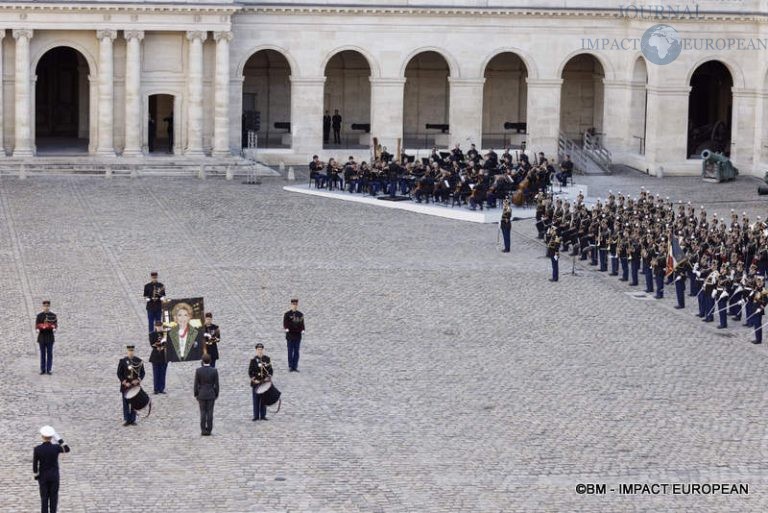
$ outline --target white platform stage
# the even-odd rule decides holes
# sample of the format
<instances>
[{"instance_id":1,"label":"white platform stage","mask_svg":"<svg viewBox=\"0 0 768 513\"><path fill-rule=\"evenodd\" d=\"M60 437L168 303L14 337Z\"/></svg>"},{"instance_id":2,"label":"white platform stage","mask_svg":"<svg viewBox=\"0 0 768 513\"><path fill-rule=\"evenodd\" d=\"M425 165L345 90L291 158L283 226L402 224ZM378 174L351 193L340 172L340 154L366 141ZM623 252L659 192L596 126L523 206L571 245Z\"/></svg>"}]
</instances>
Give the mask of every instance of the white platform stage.
<instances>
[{"instance_id":1,"label":"white platform stage","mask_svg":"<svg viewBox=\"0 0 768 513\"><path fill-rule=\"evenodd\" d=\"M423 203L418 203L414 200L390 201L380 199L383 195L376 197L359 193L351 193L344 191L320 189L316 189L307 183L283 186L286 191L334 199L355 202L380 207L397 209L440 217L478 223L496 223L500 220L501 212L500 203L498 208L473 211L466 206L446 206L441 204ZM580 190L587 198L587 186L577 185L562 188L555 186L554 192L556 198L562 198L571 201L576 198ZM512 207L512 220L528 219L535 217L535 208L526 208Z\"/></svg>"}]
</instances>

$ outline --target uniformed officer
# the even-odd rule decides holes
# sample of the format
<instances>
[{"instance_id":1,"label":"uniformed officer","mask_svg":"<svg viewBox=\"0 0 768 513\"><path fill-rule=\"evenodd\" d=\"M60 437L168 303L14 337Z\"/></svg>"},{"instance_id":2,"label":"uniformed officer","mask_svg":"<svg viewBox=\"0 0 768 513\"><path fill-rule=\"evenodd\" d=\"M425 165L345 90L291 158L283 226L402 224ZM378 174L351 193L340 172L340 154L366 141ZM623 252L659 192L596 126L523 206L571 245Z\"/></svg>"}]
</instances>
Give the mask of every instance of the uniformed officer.
<instances>
[{"instance_id":1,"label":"uniformed officer","mask_svg":"<svg viewBox=\"0 0 768 513\"><path fill-rule=\"evenodd\" d=\"M164 285L158 281L158 273L154 271L150 273L151 281L144 286L144 297L146 301L146 307L148 319L148 327L150 333L154 331L154 322L157 320L162 320L162 304L166 296L166 291Z\"/></svg>"},{"instance_id":2,"label":"uniformed officer","mask_svg":"<svg viewBox=\"0 0 768 513\"><path fill-rule=\"evenodd\" d=\"M256 355L251 359L248 372L251 379L253 410L253 421L262 420L268 420L266 416L266 405L261 402L261 397L257 392L257 387L273 375L273 369L270 358L264 354L264 346L260 343L255 344Z\"/></svg>"},{"instance_id":3,"label":"uniformed officer","mask_svg":"<svg viewBox=\"0 0 768 513\"><path fill-rule=\"evenodd\" d=\"M218 326L212 322L212 312L206 312L204 318L204 331L203 335L205 344L204 346L205 354L209 354L211 357L211 362L210 366L215 368L216 361L219 359L218 343L220 342L220 331Z\"/></svg>"},{"instance_id":4,"label":"uniformed officer","mask_svg":"<svg viewBox=\"0 0 768 513\"><path fill-rule=\"evenodd\" d=\"M511 209L510 204L508 199L504 199L502 213L500 224L500 228L502 235L504 244L504 248L501 252L510 252L510 243L511 221Z\"/></svg>"},{"instance_id":5,"label":"uniformed officer","mask_svg":"<svg viewBox=\"0 0 768 513\"><path fill-rule=\"evenodd\" d=\"M148 361L152 364L153 374L153 382L154 394L165 394L167 368L168 364L167 337L167 332L164 328L161 320L155 320L155 331L149 334L149 340L152 350Z\"/></svg>"},{"instance_id":6,"label":"uniformed officer","mask_svg":"<svg viewBox=\"0 0 768 513\"><path fill-rule=\"evenodd\" d=\"M752 297L754 313L752 318L750 320L751 324L754 328L755 338L752 342L754 344L762 344L762 321L766 304L768 300L767 293L763 288L764 284L762 276L758 276L756 279L756 283L754 293Z\"/></svg>"},{"instance_id":7,"label":"uniformed officer","mask_svg":"<svg viewBox=\"0 0 768 513\"><path fill-rule=\"evenodd\" d=\"M284 314L283 323L283 327L286 333L287 346L288 352L288 361L289 371L294 372L298 372L299 353L302 336L305 330L304 316L298 309L298 299L294 298L291 301L291 309Z\"/></svg>"},{"instance_id":8,"label":"uniformed officer","mask_svg":"<svg viewBox=\"0 0 768 513\"><path fill-rule=\"evenodd\" d=\"M119 360L117 371L117 376L120 381L120 389L123 407L123 414L124 422L123 426L136 425L136 414L125 397L124 392L133 387L140 385L141 381L145 376L144 366L142 360L134 355L135 345L126 345L126 356Z\"/></svg>"},{"instance_id":9,"label":"uniformed officer","mask_svg":"<svg viewBox=\"0 0 768 513\"><path fill-rule=\"evenodd\" d=\"M34 477L38 482L41 500L41 512L46 513L56 513L57 509L60 478L58 460L59 454L70 452L70 448L56 433L52 426L44 426L39 430L42 438L42 443L33 449L33 469Z\"/></svg>"},{"instance_id":10,"label":"uniformed officer","mask_svg":"<svg viewBox=\"0 0 768 513\"><path fill-rule=\"evenodd\" d=\"M560 239L557 235L556 229L554 226L550 228L549 239L547 246L547 256L550 259L552 268L552 276L549 281L553 282L557 282L559 278L559 253Z\"/></svg>"},{"instance_id":11,"label":"uniformed officer","mask_svg":"<svg viewBox=\"0 0 768 513\"><path fill-rule=\"evenodd\" d=\"M687 273L690 266L687 261L685 261L678 265L674 272L675 287L677 302L676 309L681 309L685 307L685 298Z\"/></svg>"},{"instance_id":12,"label":"uniformed officer","mask_svg":"<svg viewBox=\"0 0 768 513\"><path fill-rule=\"evenodd\" d=\"M42 312L37 314L35 326L37 334L37 340L40 350L40 375L47 374L52 374L53 346L55 339L55 333L58 328L58 323L56 314L50 311L50 301L46 300L42 302Z\"/></svg>"}]
</instances>

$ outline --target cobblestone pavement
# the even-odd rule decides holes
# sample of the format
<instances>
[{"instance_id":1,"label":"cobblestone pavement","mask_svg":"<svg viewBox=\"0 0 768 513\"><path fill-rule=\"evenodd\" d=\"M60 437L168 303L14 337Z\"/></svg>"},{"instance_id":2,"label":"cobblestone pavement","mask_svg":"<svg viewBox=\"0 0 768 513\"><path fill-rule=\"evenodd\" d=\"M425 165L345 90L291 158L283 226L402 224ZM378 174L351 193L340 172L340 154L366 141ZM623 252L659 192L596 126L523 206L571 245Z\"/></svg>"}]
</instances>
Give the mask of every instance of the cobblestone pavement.
<instances>
[{"instance_id":1,"label":"cobblestone pavement","mask_svg":"<svg viewBox=\"0 0 768 513\"><path fill-rule=\"evenodd\" d=\"M586 267L573 276L564 261L560 283L547 282L549 267L530 221L514 223L512 255L498 252L496 226L472 224L284 192L282 179L266 179L260 186L214 180L69 177L0 180L0 301L5 356L0 377L0 513L37 511L39 498L31 472L31 453L40 425L52 423L74 450L62 459L61 512L85 513L141 510L148 512L556 512L767 511L768 432L764 413L768 405L768 347L749 344L747 328L733 327L724 335L696 320L691 309L674 311L671 298L652 302L628 294L629 288ZM152 416L124 429L115 368L126 341L139 344L138 356L147 359L146 319L140 295L149 271L156 269L174 298L202 294L222 329L221 396L216 405L213 437L201 438L192 387L194 364L171 364L167 396L156 396ZM589 178L590 188L637 189L642 185L700 201L766 212L749 179L713 187L692 179L659 180L632 174ZM577 483L733 482L750 484L749 496L678 496L578 495ZM275 379L284 396L283 409L266 423L252 423L247 366L255 341L264 342L275 363ZM39 376L32 324L40 301L49 297L60 320L52 376ZM308 320L299 373L288 373L280 316L295 293Z\"/></svg>"}]
</instances>

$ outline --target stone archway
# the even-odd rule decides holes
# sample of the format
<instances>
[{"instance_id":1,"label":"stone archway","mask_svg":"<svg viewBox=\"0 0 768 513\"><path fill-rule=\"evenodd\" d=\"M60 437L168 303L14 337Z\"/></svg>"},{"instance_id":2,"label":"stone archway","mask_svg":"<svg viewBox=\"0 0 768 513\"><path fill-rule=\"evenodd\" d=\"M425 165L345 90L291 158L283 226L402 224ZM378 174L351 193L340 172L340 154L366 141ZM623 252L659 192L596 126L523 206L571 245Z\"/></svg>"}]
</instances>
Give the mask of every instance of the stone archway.
<instances>
[{"instance_id":1,"label":"stone archway","mask_svg":"<svg viewBox=\"0 0 768 513\"><path fill-rule=\"evenodd\" d=\"M449 147L449 108L450 94L449 85L450 67L445 57L438 52L429 50L419 53L411 58L406 67L404 73L406 80L404 91L403 122L403 149L431 148L433 146Z\"/></svg>"},{"instance_id":2,"label":"stone archway","mask_svg":"<svg viewBox=\"0 0 768 513\"><path fill-rule=\"evenodd\" d=\"M69 154L88 153L90 134L90 99L89 66L87 60L78 50L65 46L59 46L49 50L41 57L36 66L35 99L35 141L37 154Z\"/></svg>"},{"instance_id":3,"label":"stone archway","mask_svg":"<svg viewBox=\"0 0 768 513\"><path fill-rule=\"evenodd\" d=\"M584 133L589 131L598 134L602 134L603 121L604 85L605 71L601 63L593 54L579 54L568 60L562 71L562 77L560 115L560 131L578 144L582 143Z\"/></svg>"},{"instance_id":4,"label":"stone archway","mask_svg":"<svg viewBox=\"0 0 768 513\"><path fill-rule=\"evenodd\" d=\"M282 53L271 49L264 49L256 52L247 60L243 68L241 147L248 147L249 132L257 135L257 146L261 148L291 148L291 86L290 77L292 73L290 63Z\"/></svg>"},{"instance_id":5,"label":"stone archway","mask_svg":"<svg viewBox=\"0 0 768 513\"><path fill-rule=\"evenodd\" d=\"M484 71L483 112L482 148L503 148L507 146L517 149L521 148L526 136L527 128L527 86L528 70L520 56L512 52L501 52L493 57L488 63Z\"/></svg>"},{"instance_id":6,"label":"stone archway","mask_svg":"<svg viewBox=\"0 0 768 513\"><path fill-rule=\"evenodd\" d=\"M691 77L690 84L688 115L688 133L687 158L699 158L703 150L708 149L715 152L720 152L729 157L731 146L732 114L733 99L732 94L733 78L727 67L721 62L712 60L698 66Z\"/></svg>"},{"instance_id":7,"label":"stone archway","mask_svg":"<svg viewBox=\"0 0 768 513\"><path fill-rule=\"evenodd\" d=\"M323 129L324 147L335 148L367 148L370 143L370 134L371 88L370 84L371 68L366 58L359 52L352 50L344 50L335 54L328 62L325 69L326 80L324 86L324 113L332 118L337 111L342 120L339 141L335 140L333 126L326 126L325 118Z\"/></svg>"}]
</instances>

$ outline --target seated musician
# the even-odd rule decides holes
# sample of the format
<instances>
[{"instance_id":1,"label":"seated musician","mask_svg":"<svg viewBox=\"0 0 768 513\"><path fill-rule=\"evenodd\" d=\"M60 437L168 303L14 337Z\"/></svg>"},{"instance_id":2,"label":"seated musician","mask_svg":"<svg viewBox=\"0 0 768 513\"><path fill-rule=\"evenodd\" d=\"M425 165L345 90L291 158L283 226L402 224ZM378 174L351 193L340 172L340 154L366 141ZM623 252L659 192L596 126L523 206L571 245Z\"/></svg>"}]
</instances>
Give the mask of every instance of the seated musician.
<instances>
[{"instance_id":1,"label":"seated musician","mask_svg":"<svg viewBox=\"0 0 768 513\"><path fill-rule=\"evenodd\" d=\"M471 144L470 150L468 150L467 155L467 159L472 162L476 164L477 164L480 159L480 154L476 148L476 144Z\"/></svg>"},{"instance_id":2,"label":"seated musician","mask_svg":"<svg viewBox=\"0 0 768 513\"><path fill-rule=\"evenodd\" d=\"M315 181L316 188L321 188L325 186L327 180L327 176L324 172L324 165L319 159L318 155L314 155L311 162L309 164L310 175L310 179Z\"/></svg>"},{"instance_id":3,"label":"seated musician","mask_svg":"<svg viewBox=\"0 0 768 513\"><path fill-rule=\"evenodd\" d=\"M454 162L454 163L463 162L464 160L464 155L461 149L460 148L460 144L456 143L455 147L451 150L451 153L450 160Z\"/></svg>"},{"instance_id":4,"label":"seated musician","mask_svg":"<svg viewBox=\"0 0 768 513\"><path fill-rule=\"evenodd\" d=\"M343 176L348 186L349 193L358 192L360 187L360 177L359 177L357 164L354 160L354 158L350 156L348 161L344 168Z\"/></svg>"},{"instance_id":5,"label":"seated musician","mask_svg":"<svg viewBox=\"0 0 768 513\"><path fill-rule=\"evenodd\" d=\"M421 203L423 199L429 200L429 197L433 194L435 186L435 181L431 174L427 174L419 179L417 183L414 195L418 203Z\"/></svg>"},{"instance_id":6,"label":"seated musician","mask_svg":"<svg viewBox=\"0 0 768 513\"><path fill-rule=\"evenodd\" d=\"M440 172L435 180L434 188L433 193L435 202L447 203L450 196L451 187L449 179L450 174L446 172Z\"/></svg>"},{"instance_id":7,"label":"seated musician","mask_svg":"<svg viewBox=\"0 0 768 513\"><path fill-rule=\"evenodd\" d=\"M574 165L571 160L570 155L566 155L565 159L560 165L561 171L556 174L556 177L560 182L563 187L567 186L568 179L572 178Z\"/></svg>"},{"instance_id":8,"label":"seated musician","mask_svg":"<svg viewBox=\"0 0 768 513\"><path fill-rule=\"evenodd\" d=\"M479 180L475 185L469 198L470 208L475 211L478 205L482 211L483 208L483 203L485 202L487 193L486 185L483 180Z\"/></svg>"},{"instance_id":9,"label":"seated musician","mask_svg":"<svg viewBox=\"0 0 768 513\"><path fill-rule=\"evenodd\" d=\"M382 152L380 155L380 160L385 163L388 163L392 158L392 154L391 154L387 151L387 147L383 147Z\"/></svg>"},{"instance_id":10,"label":"seated musician","mask_svg":"<svg viewBox=\"0 0 768 513\"><path fill-rule=\"evenodd\" d=\"M329 190L333 190L334 186L338 188L343 189L343 180L340 174L341 170L338 165L335 159L331 158L328 163L326 170L328 187Z\"/></svg>"}]
</instances>

